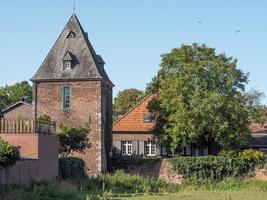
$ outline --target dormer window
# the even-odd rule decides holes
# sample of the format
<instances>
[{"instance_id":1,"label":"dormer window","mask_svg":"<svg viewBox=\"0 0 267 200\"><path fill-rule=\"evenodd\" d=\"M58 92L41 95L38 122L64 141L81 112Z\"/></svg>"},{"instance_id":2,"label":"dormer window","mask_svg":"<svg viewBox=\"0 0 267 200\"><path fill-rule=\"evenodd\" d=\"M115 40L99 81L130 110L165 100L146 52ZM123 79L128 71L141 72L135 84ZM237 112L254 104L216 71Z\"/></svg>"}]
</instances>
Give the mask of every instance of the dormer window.
<instances>
[{"instance_id":1,"label":"dormer window","mask_svg":"<svg viewBox=\"0 0 267 200\"><path fill-rule=\"evenodd\" d=\"M144 123L152 123L154 120L154 116L151 114L145 114L144 117Z\"/></svg>"},{"instance_id":2,"label":"dormer window","mask_svg":"<svg viewBox=\"0 0 267 200\"><path fill-rule=\"evenodd\" d=\"M63 61L64 69L65 70L70 70L71 68L71 61Z\"/></svg>"},{"instance_id":3,"label":"dormer window","mask_svg":"<svg viewBox=\"0 0 267 200\"><path fill-rule=\"evenodd\" d=\"M64 56L63 61L63 70L71 70L73 67L73 54L72 56L71 52L66 52L68 53Z\"/></svg>"}]
</instances>

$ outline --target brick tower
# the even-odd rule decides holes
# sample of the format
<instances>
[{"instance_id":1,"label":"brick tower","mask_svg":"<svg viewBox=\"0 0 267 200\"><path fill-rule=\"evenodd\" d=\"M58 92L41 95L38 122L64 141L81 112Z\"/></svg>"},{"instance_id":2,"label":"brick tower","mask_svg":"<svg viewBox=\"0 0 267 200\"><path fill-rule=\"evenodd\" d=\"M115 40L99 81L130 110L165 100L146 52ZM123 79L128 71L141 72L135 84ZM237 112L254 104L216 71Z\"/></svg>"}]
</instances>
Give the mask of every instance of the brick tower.
<instances>
[{"instance_id":1,"label":"brick tower","mask_svg":"<svg viewBox=\"0 0 267 200\"><path fill-rule=\"evenodd\" d=\"M104 62L101 56L97 54L93 48L76 15L73 14L62 32L37 72L31 80L33 81L33 102L35 117L45 114L50 116L57 124L57 128L62 123L68 126L72 126L90 124L89 143L89 148L82 154L78 154L85 162L89 174L97 174L107 169L107 159L110 152L111 145L112 117L112 92L113 84L108 77L104 69Z\"/></svg>"}]
</instances>

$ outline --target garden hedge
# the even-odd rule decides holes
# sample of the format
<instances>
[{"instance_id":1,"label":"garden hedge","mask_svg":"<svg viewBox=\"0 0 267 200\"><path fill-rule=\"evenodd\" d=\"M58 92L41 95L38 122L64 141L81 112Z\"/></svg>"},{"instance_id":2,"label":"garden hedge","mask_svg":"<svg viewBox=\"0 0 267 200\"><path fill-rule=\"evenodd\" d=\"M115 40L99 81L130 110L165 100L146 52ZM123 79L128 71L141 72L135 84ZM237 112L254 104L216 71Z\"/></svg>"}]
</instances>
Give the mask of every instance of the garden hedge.
<instances>
[{"instance_id":1,"label":"garden hedge","mask_svg":"<svg viewBox=\"0 0 267 200\"><path fill-rule=\"evenodd\" d=\"M0 167L7 168L13 165L18 159L19 161L20 155L18 147L16 147L1 139L0 140Z\"/></svg>"},{"instance_id":2,"label":"garden hedge","mask_svg":"<svg viewBox=\"0 0 267 200\"><path fill-rule=\"evenodd\" d=\"M75 179L84 178L85 176L85 164L83 160L79 158L75 157L61 157L59 160L59 173L61 178L66 179Z\"/></svg>"},{"instance_id":3,"label":"garden hedge","mask_svg":"<svg viewBox=\"0 0 267 200\"><path fill-rule=\"evenodd\" d=\"M171 159L171 162L175 170L186 178L194 178L205 179L210 178L216 180L220 180L227 177L240 177L252 175L255 173L255 168L261 168L265 165L266 161L265 155L261 152L253 150L244 150L243 152L237 153L224 153L218 156L211 156L189 157L176 157Z\"/></svg>"}]
</instances>

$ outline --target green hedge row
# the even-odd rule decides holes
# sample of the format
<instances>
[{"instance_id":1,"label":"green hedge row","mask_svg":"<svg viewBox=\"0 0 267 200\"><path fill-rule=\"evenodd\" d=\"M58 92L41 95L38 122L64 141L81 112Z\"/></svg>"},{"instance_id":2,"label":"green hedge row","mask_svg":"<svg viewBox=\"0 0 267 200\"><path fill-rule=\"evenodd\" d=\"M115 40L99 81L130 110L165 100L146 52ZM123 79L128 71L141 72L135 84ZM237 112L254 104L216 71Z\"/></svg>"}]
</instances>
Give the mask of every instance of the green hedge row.
<instances>
[{"instance_id":1,"label":"green hedge row","mask_svg":"<svg viewBox=\"0 0 267 200\"><path fill-rule=\"evenodd\" d=\"M210 178L216 180L220 180L227 177L240 177L252 175L254 174L256 168L260 168L264 166L266 162L266 159L264 154L258 151L252 150L246 150L239 153L224 153L218 156L213 156L191 157L180 157L172 158L171 162L175 170L179 173L185 176L185 178L194 178L205 179Z\"/></svg>"},{"instance_id":2,"label":"green hedge row","mask_svg":"<svg viewBox=\"0 0 267 200\"><path fill-rule=\"evenodd\" d=\"M124 169L130 166L138 166L144 164L153 164L160 160L157 158L147 158L140 156L118 156L110 159L109 162L110 171L118 169Z\"/></svg>"},{"instance_id":3,"label":"green hedge row","mask_svg":"<svg viewBox=\"0 0 267 200\"><path fill-rule=\"evenodd\" d=\"M20 155L18 147L16 147L1 139L0 140L0 167L2 167L6 168L12 166L18 159L19 161Z\"/></svg>"},{"instance_id":4,"label":"green hedge row","mask_svg":"<svg viewBox=\"0 0 267 200\"><path fill-rule=\"evenodd\" d=\"M61 157L59 160L59 173L61 178L66 179L75 179L84 178L85 176L85 164L83 160L79 158L75 157Z\"/></svg>"}]
</instances>

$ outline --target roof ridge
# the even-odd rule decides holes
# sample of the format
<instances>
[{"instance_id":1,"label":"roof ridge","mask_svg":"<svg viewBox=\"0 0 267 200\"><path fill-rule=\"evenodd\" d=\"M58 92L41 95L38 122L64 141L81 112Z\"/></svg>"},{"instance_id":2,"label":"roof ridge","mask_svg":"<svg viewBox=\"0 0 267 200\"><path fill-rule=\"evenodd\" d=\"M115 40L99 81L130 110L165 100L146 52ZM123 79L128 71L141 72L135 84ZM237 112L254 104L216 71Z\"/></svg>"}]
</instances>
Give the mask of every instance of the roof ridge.
<instances>
[{"instance_id":1,"label":"roof ridge","mask_svg":"<svg viewBox=\"0 0 267 200\"><path fill-rule=\"evenodd\" d=\"M150 93L147 95L141 100L133 107L122 116L117 120L112 124L114 125L116 124L123 119L125 117L136 108L142 103L149 97L155 94L156 93Z\"/></svg>"},{"instance_id":2,"label":"roof ridge","mask_svg":"<svg viewBox=\"0 0 267 200\"><path fill-rule=\"evenodd\" d=\"M19 101L15 103L2 110L2 114L3 113L9 110L13 107L17 106L19 104L23 104L27 106L32 107L33 105L29 103L23 101Z\"/></svg>"}]
</instances>

